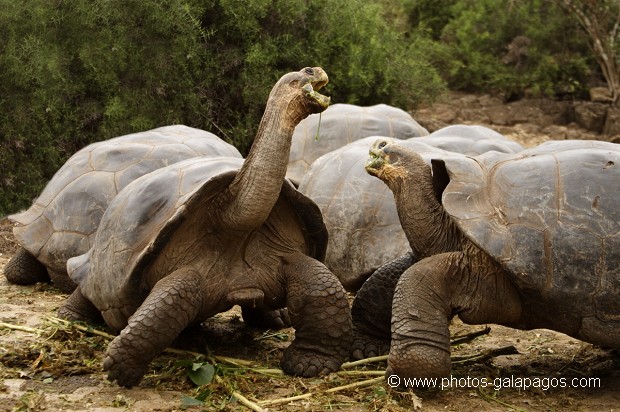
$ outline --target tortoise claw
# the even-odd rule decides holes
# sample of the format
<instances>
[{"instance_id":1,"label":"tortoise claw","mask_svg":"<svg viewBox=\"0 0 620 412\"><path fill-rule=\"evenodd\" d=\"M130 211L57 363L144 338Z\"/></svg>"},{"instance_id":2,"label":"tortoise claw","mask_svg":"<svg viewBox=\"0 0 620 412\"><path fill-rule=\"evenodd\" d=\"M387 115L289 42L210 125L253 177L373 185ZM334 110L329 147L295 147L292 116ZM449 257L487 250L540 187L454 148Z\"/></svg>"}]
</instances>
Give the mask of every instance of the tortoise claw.
<instances>
[{"instance_id":1,"label":"tortoise claw","mask_svg":"<svg viewBox=\"0 0 620 412\"><path fill-rule=\"evenodd\" d=\"M281 362L281 368L286 374L308 378L328 374L339 369L342 362L338 357L324 355L316 352L312 352L289 347L285 352Z\"/></svg>"},{"instance_id":2,"label":"tortoise claw","mask_svg":"<svg viewBox=\"0 0 620 412\"><path fill-rule=\"evenodd\" d=\"M128 388L138 385L147 371L149 367L143 363L139 363L134 360L123 351L123 348L118 345L114 345L116 338L110 345L103 362L103 369L108 372L107 378L112 382L116 381L121 386Z\"/></svg>"},{"instance_id":3,"label":"tortoise claw","mask_svg":"<svg viewBox=\"0 0 620 412\"><path fill-rule=\"evenodd\" d=\"M356 360L385 355L389 353L390 347L390 339L381 339L361 333L354 328L353 335L353 343L351 349L351 357Z\"/></svg>"}]
</instances>

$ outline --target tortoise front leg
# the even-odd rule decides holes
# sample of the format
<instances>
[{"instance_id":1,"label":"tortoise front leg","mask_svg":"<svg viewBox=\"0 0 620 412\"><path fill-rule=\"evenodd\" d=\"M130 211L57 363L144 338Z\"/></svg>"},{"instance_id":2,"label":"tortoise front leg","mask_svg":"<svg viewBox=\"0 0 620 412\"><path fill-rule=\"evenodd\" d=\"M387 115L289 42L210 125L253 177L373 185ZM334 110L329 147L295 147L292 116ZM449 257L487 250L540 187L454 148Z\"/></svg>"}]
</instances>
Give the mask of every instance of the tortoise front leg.
<instances>
[{"instance_id":1,"label":"tortoise front leg","mask_svg":"<svg viewBox=\"0 0 620 412\"><path fill-rule=\"evenodd\" d=\"M449 252L423 259L404 272L398 283L394 294L392 310L392 339L386 376L395 374L401 378L436 378L449 376L451 370L449 322L456 313L466 323L472 324L489 323L509 324L517 322L521 315L521 307L519 295L502 270L497 265L487 262L473 266L472 261L466 261L462 252Z\"/></svg>"},{"instance_id":2,"label":"tortoise front leg","mask_svg":"<svg viewBox=\"0 0 620 412\"><path fill-rule=\"evenodd\" d=\"M78 286L64 303L58 310L58 316L63 319L74 321L83 321L91 323L103 323L104 321L100 311L95 307L91 301L84 297L79 286Z\"/></svg>"},{"instance_id":3,"label":"tortoise front leg","mask_svg":"<svg viewBox=\"0 0 620 412\"><path fill-rule=\"evenodd\" d=\"M348 355L352 339L350 311L346 293L338 278L320 262L298 252L288 258L283 267L283 273L286 279L286 304L292 325L295 329L295 339L285 351L280 365L285 373L296 376L309 377L336 371Z\"/></svg>"},{"instance_id":4,"label":"tortoise front leg","mask_svg":"<svg viewBox=\"0 0 620 412\"><path fill-rule=\"evenodd\" d=\"M63 292L68 293L72 293L76 288L78 284L74 283L68 275L66 271L62 272L58 272L48 268L49 277L53 285L57 288Z\"/></svg>"},{"instance_id":5,"label":"tortoise front leg","mask_svg":"<svg viewBox=\"0 0 620 412\"><path fill-rule=\"evenodd\" d=\"M392 314L392 300L397 283L404 271L410 267L415 261L414 255L410 252L378 268L365 282L355 296L351 309L353 329L353 341L351 354L354 359L361 359L385 354L389 352L390 344L390 329Z\"/></svg>"},{"instance_id":6,"label":"tortoise front leg","mask_svg":"<svg viewBox=\"0 0 620 412\"><path fill-rule=\"evenodd\" d=\"M202 282L199 274L191 269L179 269L158 282L141 305L129 319L128 324L114 340L109 345L103 364L104 370L108 370L108 380L117 381L119 385L129 388L139 383L148 368L150 362L176 339L181 332L195 320L201 309L203 304Z\"/></svg>"}]
</instances>

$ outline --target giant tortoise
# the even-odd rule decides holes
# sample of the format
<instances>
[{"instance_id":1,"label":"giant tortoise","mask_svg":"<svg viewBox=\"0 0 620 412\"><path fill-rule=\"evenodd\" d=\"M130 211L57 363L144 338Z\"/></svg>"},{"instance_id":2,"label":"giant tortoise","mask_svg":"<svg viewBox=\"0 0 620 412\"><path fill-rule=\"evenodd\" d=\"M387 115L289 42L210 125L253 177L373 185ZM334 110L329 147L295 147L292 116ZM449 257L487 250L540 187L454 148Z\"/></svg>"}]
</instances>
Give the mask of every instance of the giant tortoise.
<instances>
[{"instance_id":1,"label":"giant tortoise","mask_svg":"<svg viewBox=\"0 0 620 412\"><path fill-rule=\"evenodd\" d=\"M383 181L393 192L401 222L414 254L420 259L402 274L394 292L391 323L391 339L387 375L396 374L401 377L446 377L451 372L449 322L455 315L468 324L495 323L519 329L545 328L561 332L581 340L609 348L620 348L620 178L620 145L598 141L551 141L517 154L488 153L475 157L458 156L431 160L431 166L419 155L406 147L381 139L372 146L365 170Z\"/></svg>"},{"instance_id":2,"label":"giant tortoise","mask_svg":"<svg viewBox=\"0 0 620 412\"><path fill-rule=\"evenodd\" d=\"M356 140L369 136L387 136L403 139L428 135L428 131L420 125L406 112L402 109L384 104L379 104L371 106L359 106L351 104L340 103L331 105L324 113L314 114L301 121L295 129L292 140L287 176L295 185L299 184L313 161L326 153L330 152Z\"/></svg>"},{"instance_id":3,"label":"giant tortoise","mask_svg":"<svg viewBox=\"0 0 620 412\"><path fill-rule=\"evenodd\" d=\"M21 247L3 270L8 282L19 284L29 284L52 279L55 285L66 292L71 292L76 286L67 276L66 262L71 257L83 254L92 246L98 224L109 203L123 187L137 178L156 169L190 158L200 156L225 156L242 157L236 148L209 132L181 125L172 125L138 133L130 134L91 144L76 152L55 174L28 210L8 216L16 225L12 231Z\"/></svg>"},{"instance_id":4,"label":"giant tortoise","mask_svg":"<svg viewBox=\"0 0 620 412\"><path fill-rule=\"evenodd\" d=\"M287 307L291 322L296 331L295 340L285 351L281 364L285 373L308 377L337 370L348 354L351 341L351 320L346 293L338 280L320 261L324 255L327 233L317 206L298 191L285 177L290 141L295 125L308 114L323 111L330 100L316 91L328 82L327 74L317 66L284 75L272 89L254 142L246 160L221 157L188 160L153 172L131 183L117 195L104 214L92 248L84 255L70 259L67 265L71 277L79 286L59 311L64 318L89 319L101 314L109 326L121 332L108 347L104 361L109 378L129 388L140 381L150 362L189 325L198 323L237 304L242 307L243 315L261 316L279 308Z\"/></svg>"},{"instance_id":5,"label":"giant tortoise","mask_svg":"<svg viewBox=\"0 0 620 412\"><path fill-rule=\"evenodd\" d=\"M411 249L400 224L392 194L386 186L366 173L364 167L370 145L378 138L371 136L357 141L324 155L313 163L299 186L300 190L316 202L321 209L330 236L325 263L341 281L346 290L357 291L366 279L381 265L407 253ZM510 153L517 152L523 149L519 144L486 127L474 125L454 125L438 130L427 136L403 140L401 144L427 152L436 150L436 156L443 156L451 152L474 155L493 150Z\"/></svg>"}]
</instances>

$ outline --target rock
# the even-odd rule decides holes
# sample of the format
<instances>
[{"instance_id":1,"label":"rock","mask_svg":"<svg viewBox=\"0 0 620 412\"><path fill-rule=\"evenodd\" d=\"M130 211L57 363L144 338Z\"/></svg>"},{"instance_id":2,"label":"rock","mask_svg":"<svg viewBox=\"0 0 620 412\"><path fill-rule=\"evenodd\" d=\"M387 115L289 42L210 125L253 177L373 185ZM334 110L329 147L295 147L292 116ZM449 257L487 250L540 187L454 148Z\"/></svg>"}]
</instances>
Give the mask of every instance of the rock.
<instances>
[{"instance_id":1,"label":"rock","mask_svg":"<svg viewBox=\"0 0 620 412\"><path fill-rule=\"evenodd\" d=\"M463 109L459 111L457 117L458 123L466 123L470 119L477 119L478 122L484 124L493 124L490 118L490 111L479 108L475 108L471 109Z\"/></svg>"},{"instance_id":2,"label":"rock","mask_svg":"<svg viewBox=\"0 0 620 412\"><path fill-rule=\"evenodd\" d=\"M543 98L525 98L507 103L500 98L486 94L480 95L470 95L459 92L449 92L442 101L430 106L421 108L412 115L429 133L452 124L480 124L491 128L530 147L549 139L565 140L570 139L599 139L620 142L620 107L611 106L607 103L588 101L566 101Z\"/></svg>"},{"instance_id":3,"label":"rock","mask_svg":"<svg viewBox=\"0 0 620 412\"><path fill-rule=\"evenodd\" d=\"M488 117L491 124L496 125L504 126L513 125L512 118L512 110L510 110L508 106L498 106L496 109L488 113Z\"/></svg>"},{"instance_id":4,"label":"rock","mask_svg":"<svg viewBox=\"0 0 620 412\"><path fill-rule=\"evenodd\" d=\"M504 102L500 98L489 95L481 95L478 100L481 107L491 107L500 106L504 105Z\"/></svg>"},{"instance_id":5,"label":"rock","mask_svg":"<svg viewBox=\"0 0 620 412\"><path fill-rule=\"evenodd\" d=\"M620 135L620 107L616 106L610 106L607 110L604 127L602 133L609 136Z\"/></svg>"},{"instance_id":6,"label":"rock","mask_svg":"<svg viewBox=\"0 0 620 412\"><path fill-rule=\"evenodd\" d=\"M573 118L579 127L598 133L602 133L604 128L608 105L600 103L580 102L576 102L573 106Z\"/></svg>"},{"instance_id":7,"label":"rock","mask_svg":"<svg viewBox=\"0 0 620 412\"><path fill-rule=\"evenodd\" d=\"M591 101L595 102L612 103L612 95L607 87L594 87L589 90L590 98Z\"/></svg>"},{"instance_id":8,"label":"rock","mask_svg":"<svg viewBox=\"0 0 620 412\"><path fill-rule=\"evenodd\" d=\"M557 140L589 140L596 139L597 135L596 134L587 132L579 128L574 124L566 126L560 125L552 125L545 127L541 132L548 135L550 139Z\"/></svg>"}]
</instances>

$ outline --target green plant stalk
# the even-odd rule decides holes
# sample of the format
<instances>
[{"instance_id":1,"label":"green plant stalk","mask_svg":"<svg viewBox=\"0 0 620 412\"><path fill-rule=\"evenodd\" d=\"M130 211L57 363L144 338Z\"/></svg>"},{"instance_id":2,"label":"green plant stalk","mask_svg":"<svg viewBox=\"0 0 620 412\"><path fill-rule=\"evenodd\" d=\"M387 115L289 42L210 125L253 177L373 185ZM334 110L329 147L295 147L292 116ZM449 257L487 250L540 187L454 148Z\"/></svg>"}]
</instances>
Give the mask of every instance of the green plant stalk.
<instances>
[{"instance_id":1,"label":"green plant stalk","mask_svg":"<svg viewBox=\"0 0 620 412\"><path fill-rule=\"evenodd\" d=\"M318 141L319 139L319 135L321 123L322 117L322 112L319 112L319 121L317 127L316 133L315 136L315 141Z\"/></svg>"}]
</instances>

